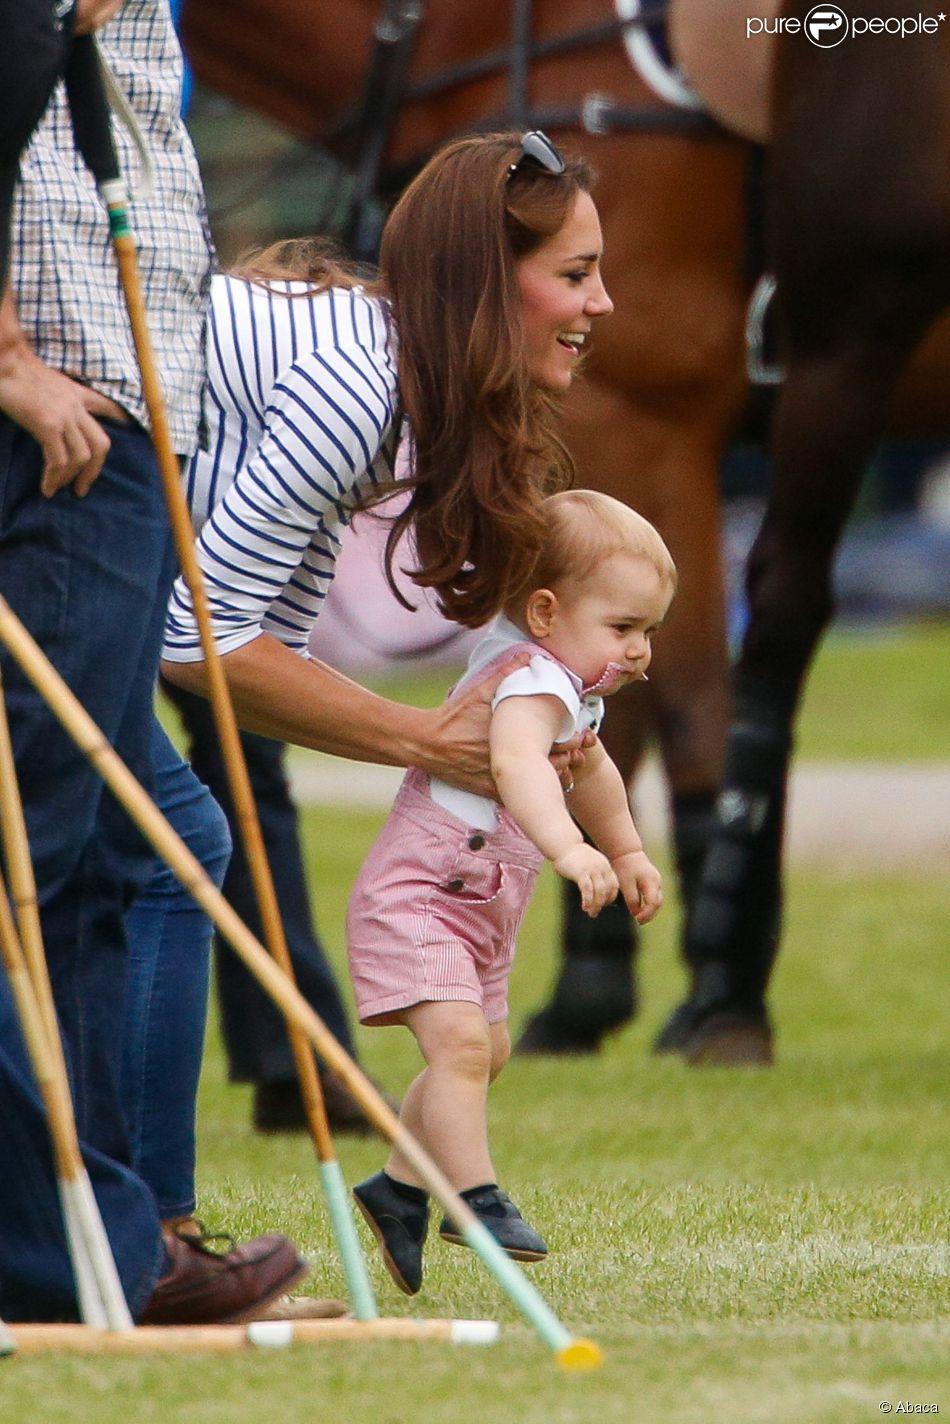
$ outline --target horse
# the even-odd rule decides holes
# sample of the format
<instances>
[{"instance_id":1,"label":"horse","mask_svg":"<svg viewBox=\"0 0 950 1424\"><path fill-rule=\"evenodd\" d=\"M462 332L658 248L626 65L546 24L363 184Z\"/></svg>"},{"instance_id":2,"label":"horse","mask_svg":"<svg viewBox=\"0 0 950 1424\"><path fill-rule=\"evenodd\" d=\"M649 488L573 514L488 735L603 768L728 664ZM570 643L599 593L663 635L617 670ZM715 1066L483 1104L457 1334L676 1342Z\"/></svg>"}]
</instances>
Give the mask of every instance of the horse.
<instances>
[{"instance_id":1,"label":"horse","mask_svg":"<svg viewBox=\"0 0 950 1424\"><path fill-rule=\"evenodd\" d=\"M511 18L508 6L473 7L456 0L434 0L425 10L400 103L387 131L380 177L401 176L449 135L476 126L544 127L590 159L599 174L597 195L605 236L605 276L619 313L589 359L583 382L564 414L580 482L631 501L660 527L680 568L680 591L657 646L645 697L616 696L604 729L609 751L629 778L652 735L656 737L671 791L672 817L686 899L695 880L721 772L729 712L726 635L719 533L718 462L741 421L746 397L742 338L746 299L743 210L748 148L741 140L671 110L632 68L609 0L541 0L531 7L531 44L543 51L529 62L521 97L510 92ZM301 136L317 140L344 158L360 157L355 137L379 8L374 0L276 0L264 5L257 0L186 0L182 38L199 81L260 108ZM630 918L614 909L590 923L567 896L564 968L549 1011L534 1028L537 1047L591 1048L633 1011ZM432 77L493 54L493 66L443 87ZM592 94L600 100L602 133L584 132L582 109Z\"/></svg>"},{"instance_id":2,"label":"horse","mask_svg":"<svg viewBox=\"0 0 950 1424\"><path fill-rule=\"evenodd\" d=\"M950 36L944 15L925 16L918 5L892 0L886 19L866 0L842 10L786 0L775 53L770 154L771 259L779 296L779 338L785 370L771 431L772 483L763 524L750 553L746 574L749 619L734 674L734 711L716 820L687 935L687 956L693 968L693 989L675 1015L695 1061L703 1061L707 1038L717 1059L730 1033L739 1041L769 1033L766 991L777 948L781 914L781 840L794 719L808 667L832 613L832 561L867 463L884 434L901 385L942 358L944 379L948 370L945 315L950 304ZM818 14L827 31L809 30Z\"/></svg>"},{"instance_id":3,"label":"horse","mask_svg":"<svg viewBox=\"0 0 950 1424\"><path fill-rule=\"evenodd\" d=\"M183 39L200 81L255 107L356 166L356 200L393 189L447 136L476 127L541 127L590 159L600 175L597 196L605 234L604 272L619 313L605 326L564 414L580 482L626 499L659 525L680 568L680 591L657 645L648 689L616 696L604 729L608 750L629 779L652 736L658 744L669 788L673 838L684 908L684 950L691 977L689 996L663 1028L655 1046L699 1063L771 1061L771 1035L763 1007L762 953L745 954L745 921L717 941L712 937L724 840L702 866L710 835L723 839L738 729L727 739L732 712L719 541L719 464L749 408L743 331L749 290L746 213L752 144L767 88L761 77L748 90L752 119L735 133L688 108L675 108L677 76L630 64L630 51L644 48L646 12L637 0L513 0L513 5L473 7L456 0L385 0L324 0L316 7L303 0L185 0ZM550 1003L531 1019L519 1047L534 1051L590 1051L635 1009L630 918L616 907L587 922L569 889L565 894L564 963ZM686 50L704 9L697 0L678 0L680 23L674 26ZM769 855L778 856L778 798L767 821ZM783 274L782 312L797 303ZM777 123L794 111L795 78ZM769 580L755 576L750 596L759 601ZM776 154L794 145L776 129ZM930 380L936 406L946 385ZM769 941L773 946L778 922L770 910ZM757 551L754 568L761 569L768 540ZM761 623L756 612L749 633L756 640ZM794 363L795 341L786 339L788 361ZM776 866L764 878L778 886Z\"/></svg>"}]
</instances>

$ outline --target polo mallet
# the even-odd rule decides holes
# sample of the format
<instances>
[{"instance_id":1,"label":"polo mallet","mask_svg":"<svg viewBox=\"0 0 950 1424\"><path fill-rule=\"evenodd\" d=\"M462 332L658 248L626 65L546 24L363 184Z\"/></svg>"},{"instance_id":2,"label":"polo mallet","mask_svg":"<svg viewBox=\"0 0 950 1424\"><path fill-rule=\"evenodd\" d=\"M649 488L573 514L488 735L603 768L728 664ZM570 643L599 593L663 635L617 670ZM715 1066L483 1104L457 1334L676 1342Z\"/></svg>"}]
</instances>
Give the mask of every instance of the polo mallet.
<instances>
[{"instance_id":1,"label":"polo mallet","mask_svg":"<svg viewBox=\"0 0 950 1424\"><path fill-rule=\"evenodd\" d=\"M41 935L38 906L0 679L0 817L9 878L17 910L19 933L10 906L6 886L0 876L0 951L19 1016L24 1039L47 1115L67 1244L74 1275L81 1316L88 1326L120 1332L134 1328L102 1220L80 1150L65 1063Z\"/></svg>"},{"instance_id":2,"label":"polo mallet","mask_svg":"<svg viewBox=\"0 0 950 1424\"><path fill-rule=\"evenodd\" d=\"M423 1342L444 1342L461 1345L486 1345L496 1343L501 1332L497 1322L485 1320L426 1320L401 1317L377 1318L368 1322L342 1317L324 1320L258 1321L243 1325L147 1326L119 1335L104 1334L71 1324L15 1324L9 1334L8 1354L14 1351L27 1355L51 1352L112 1355L207 1353L234 1353L255 1347L266 1349L284 1348L298 1343L323 1345L358 1340L393 1340Z\"/></svg>"},{"instance_id":3,"label":"polo mallet","mask_svg":"<svg viewBox=\"0 0 950 1424\"><path fill-rule=\"evenodd\" d=\"M198 862L128 769L6 602L0 596L0 638L76 744L93 765L131 819L197 903L201 905L269 996L345 1083L379 1130L403 1155L502 1288L554 1352L561 1367L572 1370L595 1369L603 1362L599 1347L591 1340L572 1337L531 1283L454 1190L445 1176L387 1105L384 1099L257 939L242 922ZM366 1321L366 1330L372 1331L373 1321Z\"/></svg>"},{"instance_id":4,"label":"polo mallet","mask_svg":"<svg viewBox=\"0 0 950 1424\"><path fill-rule=\"evenodd\" d=\"M165 403L152 346L127 207L128 195L111 136L109 107L105 97L100 56L92 34L75 40L65 78L76 144L95 181L109 214L110 230L152 427L152 436L179 561L192 596L208 678L210 698L231 795L255 891L267 947L287 977L294 977L291 960L224 670L214 640L209 609L178 463L172 444ZM378 1312L330 1131L315 1062L305 1037L290 1021L286 1022L310 1134L314 1144L331 1221L355 1315L360 1319L374 1319Z\"/></svg>"}]
</instances>

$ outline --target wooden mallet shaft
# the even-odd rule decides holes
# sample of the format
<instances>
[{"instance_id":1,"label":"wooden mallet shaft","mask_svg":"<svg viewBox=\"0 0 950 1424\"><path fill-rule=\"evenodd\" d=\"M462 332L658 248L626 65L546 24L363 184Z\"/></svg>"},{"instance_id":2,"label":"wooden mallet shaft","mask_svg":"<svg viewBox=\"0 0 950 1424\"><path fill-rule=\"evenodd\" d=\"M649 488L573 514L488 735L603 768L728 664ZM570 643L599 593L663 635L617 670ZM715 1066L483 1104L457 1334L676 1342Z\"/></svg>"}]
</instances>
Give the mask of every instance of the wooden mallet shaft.
<instances>
[{"instance_id":1,"label":"wooden mallet shaft","mask_svg":"<svg viewBox=\"0 0 950 1424\"><path fill-rule=\"evenodd\" d=\"M139 1327L129 1334L109 1334L70 1324L15 1324L9 1327L17 1355L59 1352L94 1354L180 1353L236 1353L253 1347L280 1348L295 1344L328 1344L389 1340L483 1344L494 1343L501 1330L495 1321L419 1320L408 1318L379 1318L369 1321L337 1318L324 1320L273 1321L239 1325Z\"/></svg>"}]
</instances>

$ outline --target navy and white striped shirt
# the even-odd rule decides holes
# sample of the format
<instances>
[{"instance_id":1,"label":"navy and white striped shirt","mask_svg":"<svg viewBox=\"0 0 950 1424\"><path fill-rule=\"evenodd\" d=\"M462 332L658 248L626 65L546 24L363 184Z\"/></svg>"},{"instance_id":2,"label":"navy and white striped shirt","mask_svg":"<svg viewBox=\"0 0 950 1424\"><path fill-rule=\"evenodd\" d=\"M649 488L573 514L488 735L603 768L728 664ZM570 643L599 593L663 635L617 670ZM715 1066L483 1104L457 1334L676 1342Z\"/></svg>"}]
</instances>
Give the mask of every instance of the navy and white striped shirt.
<instances>
[{"instance_id":1,"label":"navy and white striped shirt","mask_svg":"<svg viewBox=\"0 0 950 1424\"><path fill-rule=\"evenodd\" d=\"M208 450L197 452L185 476L217 646L222 654L241 647L265 631L305 656L308 636L333 577L342 531L349 520L358 494L393 474L396 440L397 378L395 337L387 306L360 290L334 289L308 296L305 282L277 283L267 288L233 277L214 277L207 343L206 418L209 430ZM180 577L170 599L164 656L173 662L198 661L202 655L190 591Z\"/></svg>"}]
</instances>

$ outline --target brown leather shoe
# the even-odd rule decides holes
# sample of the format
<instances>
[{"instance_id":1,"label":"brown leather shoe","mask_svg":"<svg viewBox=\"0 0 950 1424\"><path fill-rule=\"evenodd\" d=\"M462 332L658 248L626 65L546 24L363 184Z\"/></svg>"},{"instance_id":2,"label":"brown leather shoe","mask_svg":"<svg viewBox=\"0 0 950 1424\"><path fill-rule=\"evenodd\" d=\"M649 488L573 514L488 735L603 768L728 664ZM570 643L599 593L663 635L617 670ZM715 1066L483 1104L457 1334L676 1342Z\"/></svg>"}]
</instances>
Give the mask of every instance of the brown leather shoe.
<instances>
[{"instance_id":1,"label":"brown leather shoe","mask_svg":"<svg viewBox=\"0 0 950 1424\"><path fill-rule=\"evenodd\" d=\"M215 1238L173 1234L164 1236L170 1264L167 1274L160 1279L138 1323L145 1325L173 1325L240 1322L257 1318L273 1300L282 1295L303 1278L309 1268L289 1238L275 1234L262 1235L220 1254L207 1248L206 1241Z\"/></svg>"}]
</instances>

